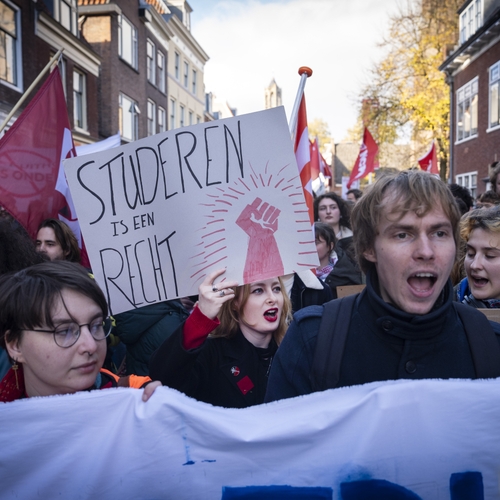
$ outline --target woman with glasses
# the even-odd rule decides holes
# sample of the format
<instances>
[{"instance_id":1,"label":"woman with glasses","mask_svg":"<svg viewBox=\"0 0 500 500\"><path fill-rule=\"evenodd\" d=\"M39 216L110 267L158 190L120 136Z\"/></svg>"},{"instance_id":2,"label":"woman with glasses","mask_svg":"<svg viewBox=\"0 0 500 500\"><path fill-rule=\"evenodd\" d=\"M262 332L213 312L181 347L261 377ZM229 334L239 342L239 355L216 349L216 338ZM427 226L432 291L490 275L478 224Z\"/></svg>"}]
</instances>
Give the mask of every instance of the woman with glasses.
<instances>
[{"instance_id":1,"label":"woman with glasses","mask_svg":"<svg viewBox=\"0 0 500 500\"><path fill-rule=\"evenodd\" d=\"M0 384L0 401L7 402L28 397L67 394L88 390L102 389L119 386L126 387L145 388L143 398L145 402L160 384L147 377L132 376L121 378L102 368L106 353L106 337L111 333L111 323L108 317L108 308L104 295L97 284L79 264L63 261L40 263L13 274L3 276L0 280L0 345L6 349L13 365Z\"/></svg>"}]
</instances>

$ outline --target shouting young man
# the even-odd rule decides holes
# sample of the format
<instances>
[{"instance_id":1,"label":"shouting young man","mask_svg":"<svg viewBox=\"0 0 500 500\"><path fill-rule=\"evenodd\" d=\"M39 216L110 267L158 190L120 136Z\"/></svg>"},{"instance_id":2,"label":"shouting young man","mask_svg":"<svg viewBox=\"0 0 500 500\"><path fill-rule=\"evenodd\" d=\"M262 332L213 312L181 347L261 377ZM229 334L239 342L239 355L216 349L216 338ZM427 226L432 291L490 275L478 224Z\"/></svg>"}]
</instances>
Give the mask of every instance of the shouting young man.
<instances>
[{"instance_id":1,"label":"shouting young man","mask_svg":"<svg viewBox=\"0 0 500 500\"><path fill-rule=\"evenodd\" d=\"M483 378L500 376L500 324L489 322L481 312L453 301L452 285L449 276L456 257L460 214L452 195L446 185L434 176L421 171L409 171L381 178L369 189L355 206L351 218L354 236L354 244L360 265L367 277L367 286L361 294L331 302L324 306L312 306L298 311L273 361L265 401L281 399L331 388L395 379L452 378Z\"/></svg>"}]
</instances>

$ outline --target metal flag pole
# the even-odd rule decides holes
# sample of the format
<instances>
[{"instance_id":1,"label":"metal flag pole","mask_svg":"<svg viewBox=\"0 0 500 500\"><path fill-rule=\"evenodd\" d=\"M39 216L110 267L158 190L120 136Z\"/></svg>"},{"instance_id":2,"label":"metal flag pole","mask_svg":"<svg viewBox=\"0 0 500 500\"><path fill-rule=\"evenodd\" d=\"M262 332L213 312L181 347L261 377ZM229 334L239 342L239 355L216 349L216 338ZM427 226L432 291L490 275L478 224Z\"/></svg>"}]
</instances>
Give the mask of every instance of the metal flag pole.
<instances>
[{"instance_id":1,"label":"metal flag pole","mask_svg":"<svg viewBox=\"0 0 500 500\"><path fill-rule=\"evenodd\" d=\"M307 78L311 76L313 72L308 66L303 66L299 68L298 72L301 77L298 90L295 101L292 111L289 123L289 128L292 139L295 133L298 112L300 104L304 90Z\"/></svg>"},{"instance_id":2,"label":"metal flag pole","mask_svg":"<svg viewBox=\"0 0 500 500\"><path fill-rule=\"evenodd\" d=\"M24 101L44 76L54 63L61 55L64 49L65 48L60 48L57 52L50 60L41 72L37 77L32 83L12 109L0 127L0 135L12 117L17 111Z\"/></svg>"}]
</instances>

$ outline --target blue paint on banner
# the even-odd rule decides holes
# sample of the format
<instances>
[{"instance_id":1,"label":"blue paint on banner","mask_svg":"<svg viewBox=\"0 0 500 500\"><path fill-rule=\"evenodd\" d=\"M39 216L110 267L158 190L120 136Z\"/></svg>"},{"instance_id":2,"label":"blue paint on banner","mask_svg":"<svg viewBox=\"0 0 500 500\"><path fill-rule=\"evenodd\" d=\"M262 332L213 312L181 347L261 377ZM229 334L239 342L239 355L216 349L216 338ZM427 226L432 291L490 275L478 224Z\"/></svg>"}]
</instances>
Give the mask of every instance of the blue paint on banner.
<instances>
[{"instance_id":1,"label":"blue paint on banner","mask_svg":"<svg viewBox=\"0 0 500 500\"><path fill-rule=\"evenodd\" d=\"M332 500L333 490L329 487L295 487L284 485L274 485L270 486L258 486L236 487L223 487L221 500Z\"/></svg>"},{"instance_id":2,"label":"blue paint on banner","mask_svg":"<svg viewBox=\"0 0 500 500\"><path fill-rule=\"evenodd\" d=\"M450 476L450 500L484 500L484 491L482 474L479 472L465 472L461 473L455 473Z\"/></svg>"},{"instance_id":3,"label":"blue paint on banner","mask_svg":"<svg viewBox=\"0 0 500 500\"><path fill-rule=\"evenodd\" d=\"M373 479L365 480L341 483L340 487L342 500L421 500L423 499L411 491L397 484L385 480Z\"/></svg>"}]
</instances>

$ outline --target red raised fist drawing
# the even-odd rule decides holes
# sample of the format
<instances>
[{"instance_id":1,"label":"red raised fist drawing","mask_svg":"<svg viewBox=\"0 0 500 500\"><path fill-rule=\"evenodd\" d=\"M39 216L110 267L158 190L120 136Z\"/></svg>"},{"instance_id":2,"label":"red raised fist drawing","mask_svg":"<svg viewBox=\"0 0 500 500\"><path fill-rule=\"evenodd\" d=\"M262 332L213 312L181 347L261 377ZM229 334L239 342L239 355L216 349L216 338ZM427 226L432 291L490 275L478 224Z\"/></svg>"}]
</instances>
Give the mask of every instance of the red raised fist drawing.
<instances>
[{"instance_id":1,"label":"red raised fist drawing","mask_svg":"<svg viewBox=\"0 0 500 500\"><path fill-rule=\"evenodd\" d=\"M255 282L260 279L264 272L273 276L280 276L284 274L284 269L279 250L273 234L278 230L278 218L281 212L280 210L257 197L253 202L245 207L236 221L237 225L243 229L249 236L249 242L245 266L243 275L245 283Z\"/></svg>"}]
</instances>

